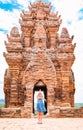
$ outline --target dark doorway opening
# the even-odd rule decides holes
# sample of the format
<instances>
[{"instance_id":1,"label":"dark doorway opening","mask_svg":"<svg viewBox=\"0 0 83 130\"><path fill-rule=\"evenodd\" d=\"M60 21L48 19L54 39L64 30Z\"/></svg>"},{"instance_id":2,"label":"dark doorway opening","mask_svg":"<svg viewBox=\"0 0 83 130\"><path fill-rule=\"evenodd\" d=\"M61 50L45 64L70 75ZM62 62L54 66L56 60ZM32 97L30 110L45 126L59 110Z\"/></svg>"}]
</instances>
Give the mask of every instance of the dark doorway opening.
<instances>
[{"instance_id":1,"label":"dark doorway opening","mask_svg":"<svg viewBox=\"0 0 83 130\"><path fill-rule=\"evenodd\" d=\"M45 99L46 99L46 102L43 103L45 103L46 111L44 114L48 113L47 112L47 90L46 86L34 86L33 93L33 113L36 114L37 110L36 112L36 108L37 98L36 98L39 91L40 89L42 93L43 94Z\"/></svg>"}]
</instances>

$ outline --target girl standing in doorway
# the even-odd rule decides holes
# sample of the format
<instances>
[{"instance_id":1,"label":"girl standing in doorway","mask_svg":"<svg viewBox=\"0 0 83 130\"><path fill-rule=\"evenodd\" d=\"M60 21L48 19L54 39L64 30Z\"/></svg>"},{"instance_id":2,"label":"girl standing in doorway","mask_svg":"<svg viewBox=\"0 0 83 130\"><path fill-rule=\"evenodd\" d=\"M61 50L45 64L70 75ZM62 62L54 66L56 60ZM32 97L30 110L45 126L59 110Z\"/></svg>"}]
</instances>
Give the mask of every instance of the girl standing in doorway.
<instances>
[{"instance_id":1,"label":"girl standing in doorway","mask_svg":"<svg viewBox=\"0 0 83 130\"><path fill-rule=\"evenodd\" d=\"M42 124L42 116L45 111L46 113L46 109L45 106L44 101L46 101L46 99L44 99L43 94L41 92L41 90L40 90L37 96L37 106L38 118L38 123L41 124Z\"/></svg>"}]
</instances>

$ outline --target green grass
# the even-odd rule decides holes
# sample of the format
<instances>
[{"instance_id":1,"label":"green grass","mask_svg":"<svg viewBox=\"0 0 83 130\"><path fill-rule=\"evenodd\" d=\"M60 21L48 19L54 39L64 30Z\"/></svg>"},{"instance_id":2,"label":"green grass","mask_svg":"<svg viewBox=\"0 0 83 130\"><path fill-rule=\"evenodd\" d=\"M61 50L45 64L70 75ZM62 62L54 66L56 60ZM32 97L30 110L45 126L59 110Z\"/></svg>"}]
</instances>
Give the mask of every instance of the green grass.
<instances>
[{"instance_id":1,"label":"green grass","mask_svg":"<svg viewBox=\"0 0 83 130\"><path fill-rule=\"evenodd\" d=\"M4 100L2 98L0 101L0 108L3 108L4 106Z\"/></svg>"},{"instance_id":2,"label":"green grass","mask_svg":"<svg viewBox=\"0 0 83 130\"><path fill-rule=\"evenodd\" d=\"M83 107L83 103L75 103L75 105L73 106L80 108L78 107Z\"/></svg>"},{"instance_id":3,"label":"green grass","mask_svg":"<svg viewBox=\"0 0 83 130\"><path fill-rule=\"evenodd\" d=\"M4 106L4 104L0 104L0 108L3 108Z\"/></svg>"}]
</instances>

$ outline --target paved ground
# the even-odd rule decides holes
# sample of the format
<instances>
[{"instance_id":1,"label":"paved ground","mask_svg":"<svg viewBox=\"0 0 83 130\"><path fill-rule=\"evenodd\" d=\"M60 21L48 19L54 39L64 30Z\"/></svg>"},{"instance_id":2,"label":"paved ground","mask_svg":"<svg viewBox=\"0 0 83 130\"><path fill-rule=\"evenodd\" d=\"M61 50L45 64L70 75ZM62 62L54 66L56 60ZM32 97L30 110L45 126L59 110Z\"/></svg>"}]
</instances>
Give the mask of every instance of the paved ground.
<instances>
[{"instance_id":1,"label":"paved ground","mask_svg":"<svg viewBox=\"0 0 83 130\"><path fill-rule=\"evenodd\" d=\"M56 119L52 118L44 118L43 120L43 124L38 124L37 122L37 118L33 118L29 119L25 118L0 118L0 130L83 130L83 118L54 118Z\"/></svg>"}]
</instances>

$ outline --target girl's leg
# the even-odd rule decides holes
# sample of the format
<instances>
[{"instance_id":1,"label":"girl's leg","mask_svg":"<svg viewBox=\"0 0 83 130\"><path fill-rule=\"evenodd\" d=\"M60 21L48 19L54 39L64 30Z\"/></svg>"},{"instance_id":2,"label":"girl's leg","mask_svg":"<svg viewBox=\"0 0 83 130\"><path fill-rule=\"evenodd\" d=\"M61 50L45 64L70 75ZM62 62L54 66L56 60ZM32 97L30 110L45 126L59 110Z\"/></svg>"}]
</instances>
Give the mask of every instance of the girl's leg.
<instances>
[{"instance_id":1,"label":"girl's leg","mask_svg":"<svg viewBox=\"0 0 83 130\"><path fill-rule=\"evenodd\" d=\"M40 112L40 123L42 123L42 114L44 113Z\"/></svg>"},{"instance_id":2,"label":"girl's leg","mask_svg":"<svg viewBox=\"0 0 83 130\"><path fill-rule=\"evenodd\" d=\"M40 112L38 112L38 124L40 121Z\"/></svg>"},{"instance_id":3,"label":"girl's leg","mask_svg":"<svg viewBox=\"0 0 83 130\"><path fill-rule=\"evenodd\" d=\"M38 123L42 123L42 112L38 112Z\"/></svg>"}]
</instances>

